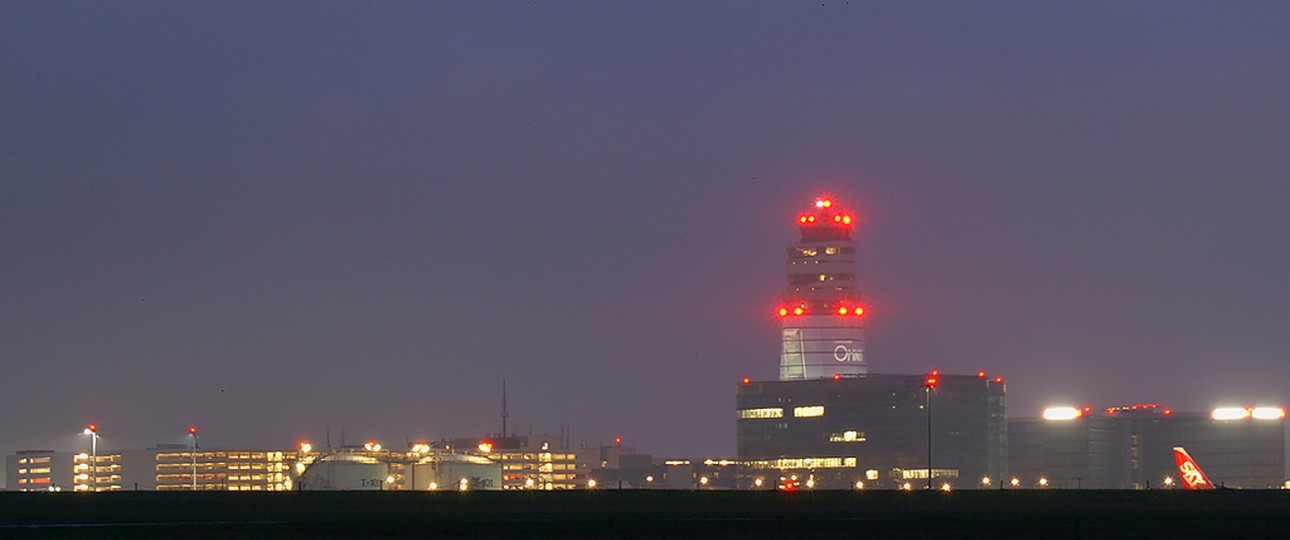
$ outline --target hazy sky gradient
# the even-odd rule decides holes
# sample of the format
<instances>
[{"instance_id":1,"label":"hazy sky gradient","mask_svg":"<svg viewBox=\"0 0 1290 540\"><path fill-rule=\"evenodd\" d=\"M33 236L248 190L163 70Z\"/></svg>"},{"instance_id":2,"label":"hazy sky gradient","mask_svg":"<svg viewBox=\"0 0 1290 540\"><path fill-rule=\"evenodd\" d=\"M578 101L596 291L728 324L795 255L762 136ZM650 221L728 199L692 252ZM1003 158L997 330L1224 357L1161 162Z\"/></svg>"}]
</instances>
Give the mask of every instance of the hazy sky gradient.
<instances>
[{"instance_id":1,"label":"hazy sky gradient","mask_svg":"<svg viewBox=\"0 0 1290 540\"><path fill-rule=\"evenodd\" d=\"M90 420L102 425L104 449L183 441L189 423L201 426L204 445L289 445L299 438L390 441L497 432L501 378L509 379L512 427L553 434L568 423L574 443L608 443L615 435L654 455L733 456L734 390L740 377L775 378L779 350L772 309L784 286L784 246L796 236L795 214L822 192L857 210L860 280L868 305L867 356L872 372L988 372L1008 378L1010 415L1031 416L1050 403L1105 405L1161 400L1178 410L1290 401L1290 217L1290 2L1120 2L458 2L8 2L0 4L0 404L0 454L27 448L78 449L87 444L76 432Z\"/></svg>"}]
</instances>

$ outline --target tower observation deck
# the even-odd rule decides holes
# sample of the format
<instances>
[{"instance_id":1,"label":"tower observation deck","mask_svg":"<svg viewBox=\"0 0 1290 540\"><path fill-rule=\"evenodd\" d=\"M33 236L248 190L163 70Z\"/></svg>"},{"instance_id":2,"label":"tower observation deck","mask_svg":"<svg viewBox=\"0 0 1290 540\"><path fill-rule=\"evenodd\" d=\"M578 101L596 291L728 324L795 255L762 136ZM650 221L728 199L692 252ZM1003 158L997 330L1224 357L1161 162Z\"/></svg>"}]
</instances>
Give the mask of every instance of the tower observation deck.
<instances>
[{"instance_id":1,"label":"tower observation deck","mask_svg":"<svg viewBox=\"0 0 1290 540\"><path fill-rule=\"evenodd\" d=\"M856 287L856 248L851 236L854 216L829 198L819 198L810 210L797 216L802 240L788 244L787 289L776 312L781 328L782 341L779 380L797 380L860 376L868 373L863 354L863 309L860 294Z\"/></svg>"}]
</instances>

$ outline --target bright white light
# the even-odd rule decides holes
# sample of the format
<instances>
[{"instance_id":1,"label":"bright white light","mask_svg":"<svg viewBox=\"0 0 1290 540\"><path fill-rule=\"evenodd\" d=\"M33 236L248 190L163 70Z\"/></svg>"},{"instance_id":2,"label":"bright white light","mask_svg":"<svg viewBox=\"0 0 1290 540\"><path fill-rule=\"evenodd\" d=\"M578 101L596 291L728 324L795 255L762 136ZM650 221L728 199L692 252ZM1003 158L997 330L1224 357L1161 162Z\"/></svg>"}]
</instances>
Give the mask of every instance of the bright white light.
<instances>
[{"instance_id":1,"label":"bright white light","mask_svg":"<svg viewBox=\"0 0 1290 540\"><path fill-rule=\"evenodd\" d=\"M1171 486L1175 483L1174 482L1173 478L1168 476L1164 478L1163 484L1166 486Z\"/></svg>"},{"instance_id":2,"label":"bright white light","mask_svg":"<svg viewBox=\"0 0 1290 540\"><path fill-rule=\"evenodd\" d=\"M1271 420L1283 418L1285 417L1285 409L1278 407L1257 407L1252 410L1251 416L1256 419L1265 420Z\"/></svg>"},{"instance_id":3,"label":"bright white light","mask_svg":"<svg viewBox=\"0 0 1290 540\"><path fill-rule=\"evenodd\" d=\"M469 482L467 478L462 478L459 483L459 488L458 486L459 491L467 491L469 486Z\"/></svg>"},{"instance_id":4,"label":"bright white light","mask_svg":"<svg viewBox=\"0 0 1290 540\"><path fill-rule=\"evenodd\" d=\"M1038 484L1042 487L1046 487L1049 483L1047 478L1040 478Z\"/></svg>"},{"instance_id":5,"label":"bright white light","mask_svg":"<svg viewBox=\"0 0 1290 540\"><path fill-rule=\"evenodd\" d=\"M754 482L754 485L759 488L763 486L764 482L765 481L761 478L756 478Z\"/></svg>"},{"instance_id":6,"label":"bright white light","mask_svg":"<svg viewBox=\"0 0 1290 540\"><path fill-rule=\"evenodd\" d=\"M302 442L300 445L300 451L303 453L308 453L312 450L312 446L311 444L306 442Z\"/></svg>"},{"instance_id":7,"label":"bright white light","mask_svg":"<svg viewBox=\"0 0 1290 540\"><path fill-rule=\"evenodd\" d=\"M525 487L526 487L530 488L534 486L534 480L531 478L527 478L524 483Z\"/></svg>"},{"instance_id":8,"label":"bright white light","mask_svg":"<svg viewBox=\"0 0 1290 540\"><path fill-rule=\"evenodd\" d=\"M1019 479L1017 478L1012 478L1010 481L1010 485L1014 487L1018 486L1019 484Z\"/></svg>"},{"instance_id":9,"label":"bright white light","mask_svg":"<svg viewBox=\"0 0 1290 540\"><path fill-rule=\"evenodd\" d=\"M983 477L981 483L986 486L990 485L991 481L990 477L986 476L987 477Z\"/></svg>"},{"instance_id":10,"label":"bright white light","mask_svg":"<svg viewBox=\"0 0 1290 540\"><path fill-rule=\"evenodd\" d=\"M651 475L646 477L646 481L651 483L654 481L654 477Z\"/></svg>"},{"instance_id":11,"label":"bright white light","mask_svg":"<svg viewBox=\"0 0 1290 540\"><path fill-rule=\"evenodd\" d=\"M431 482L428 487L429 490L437 490L437 483L433 482Z\"/></svg>"},{"instance_id":12,"label":"bright white light","mask_svg":"<svg viewBox=\"0 0 1290 540\"><path fill-rule=\"evenodd\" d=\"M824 208L825 206L824 202L822 199L818 199L815 204L817 208Z\"/></svg>"},{"instance_id":13,"label":"bright white light","mask_svg":"<svg viewBox=\"0 0 1290 540\"><path fill-rule=\"evenodd\" d=\"M709 478L706 476L702 476L700 479L700 484L704 485L705 487L709 482Z\"/></svg>"},{"instance_id":14,"label":"bright white light","mask_svg":"<svg viewBox=\"0 0 1290 540\"><path fill-rule=\"evenodd\" d=\"M1246 418L1250 415L1251 411L1240 407L1221 407L1213 410L1212 417L1215 420L1234 420Z\"/></svg>"},{"instance_id":15,"label":"bright white light","mask_svg":"<svg viewBox=\"0 0 1290 540\"><path fill-rule=\"evenodd\" d=\"M864 482L862 481L857 481L855 484L855 489L858 490L863 490L864 488Z\"/></svg>"},{"instance_id":16,"label":"bright white light","mask_svg":"<svg viewBox=\"0 0 1290 540\"><path fill-rule=\"evenodd\" d=\"M92 434L93 432L89 429L87 428L83 430L83 434L88 435Z\"/></svg>"},{"instance_id":17,"label":"bright white light","mask_svg":"<svg viewBox=\"0 0 1290 540\"><path fill-rule=\"evenodd\" d=\"M484 442L479 444L478 447L479 451L483 453L491 453L493 446L491 443Z\"/></svg>"},{"instance_id":18,"label":"bright white light","mask_svg":"<svg viewBox=\"0 0 1290 540\"><path fill-rule=\"evenodd\" d=\"M941 487L942 492L943 491L948 492L952 490L951 485L948 483L944 483Z\"/></svg>"},{"instance_id":19,"label":"bright white light","mask_svg":"<svg viewBox=\"0 0 1290 540\"><path fill-rule=\"evenodd\" d=\"M1043 413L1043 418L1047 420L1070 420L1082 416L1082 411L1073 407L1052 407L1044 409Z\"/></svg>"},{"instance_id":20,"label":"bright white light","mask_svg":"<svg viewBox=\"0 0 1290 540\"><path fill-rule=\"evenodd\" d=\"M808 479L806 483L806 487L809 488L814 488L816 482L812 479Z\"/></svg>"},{"instance_id":21,"label":"bright white light","mask_svg":"<svg viewBox=\"0 0 1290 540\"><path fill-rule=\"evenodd\" d=\"M901 488L906 491L908 491L912 490L912 486L910 482L905 482L902 486Z\"/></svg>"},{"instance_id":22,"label":"bright white light","mask_svg":"<svg viewBox=\"0 0 1290 540\"><path fill-rule=\"evenodd\" d=\"M589 479L587 482L587 487L590 489L594 489L597 485L597 483L595 479Z\"/></svg>"}]
</instances>

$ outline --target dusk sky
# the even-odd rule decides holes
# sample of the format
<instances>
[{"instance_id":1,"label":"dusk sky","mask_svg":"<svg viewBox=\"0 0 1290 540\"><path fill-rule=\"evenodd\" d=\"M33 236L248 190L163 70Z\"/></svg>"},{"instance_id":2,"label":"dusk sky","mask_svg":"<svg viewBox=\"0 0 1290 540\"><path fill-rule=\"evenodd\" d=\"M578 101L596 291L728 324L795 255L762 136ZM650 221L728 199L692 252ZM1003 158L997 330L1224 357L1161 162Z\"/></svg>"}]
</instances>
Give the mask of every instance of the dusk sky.
<instances>
[{"instance_id":1,"label":"dusk sky","mask_svg":"<svg viewBox=\"0 0 1290 540\"><path fill-rule=\"evenodd\" d=\"M623 443L658 456L733 457L738 379L774 379L779 371L775 306L785 286L785 245L797 238L795 215L824 193L856 211L859 280L867 305L866 356L872 373L987 372L1007 378L1009 416L1036 416L1044 405L1163 402L1177 410L1290 402L1290 2L541 2L3 2L0 6L0 258L0 451L87 448L82 426L97 421L106 450L184 441L189 423L200 426L203 445L289 446L301 438L402 442L498 432L502 378L509 380L510 424L523 433L555 433L568 424L573 444Z\"/></svg>"}]
</instances>

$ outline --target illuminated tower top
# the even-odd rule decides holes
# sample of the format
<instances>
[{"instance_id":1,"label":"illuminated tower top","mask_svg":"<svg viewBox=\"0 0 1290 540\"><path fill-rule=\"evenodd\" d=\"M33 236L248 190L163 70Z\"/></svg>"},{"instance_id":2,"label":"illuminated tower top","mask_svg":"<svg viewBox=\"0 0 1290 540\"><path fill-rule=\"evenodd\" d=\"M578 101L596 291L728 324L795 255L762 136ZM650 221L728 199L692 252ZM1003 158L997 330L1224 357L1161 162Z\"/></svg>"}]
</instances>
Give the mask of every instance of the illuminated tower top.
<instances>
[{"instance_id":1,"label":"illuminated tower top","mask_svg":"<svg viewBox=\"0 0 1290 540\"><path fill-rule=\"evenodd\" d=\"M834 205L833 201L828 198L819 198L814 205L814 210L801 214L798 219L803 242L850 241L853 219L851 215L843 209Z\"/></svg>"},{"instance_id":2,"label":"illuminated tower top","mask_svg":"<svg viewBox=\"0 0 1290 540\"><path fill-rule=\"evenodd\" d=\"M863 337L862 326L864 310L856 286L856 247L850 235L856 218L851 213L827 196L815 200L813 208L797 217L802 240L788 245L787 288L782 302L777 311L782 326L781 380L809 379L859 376L868 372L863 356Z\"/></svg>"}]
</instances>

